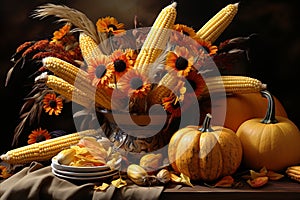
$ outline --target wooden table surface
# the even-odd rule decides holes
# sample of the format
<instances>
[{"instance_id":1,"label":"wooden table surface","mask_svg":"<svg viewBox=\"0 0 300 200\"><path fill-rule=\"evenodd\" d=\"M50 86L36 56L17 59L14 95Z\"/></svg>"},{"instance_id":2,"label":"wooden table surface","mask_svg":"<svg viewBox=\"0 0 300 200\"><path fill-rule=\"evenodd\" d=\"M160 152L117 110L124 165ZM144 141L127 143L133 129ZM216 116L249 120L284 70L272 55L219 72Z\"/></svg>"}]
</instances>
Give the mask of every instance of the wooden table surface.
<instances>
[{"instance_id":1,"label":"wooden table surface","mask_svg":"<svg viewBox=\"0 0 300 200\"><path fill-rule=\"evenodd\" d=\"M174 200L178 199L182 200L201 199L209 198L210 199L227 199L234 200L238 199L247 200L256 200L260 199L273 200L300 200L300 182L292 181L287 178L282 179L284 180L270 181L267 184L260 188L251 188L247 184L243 184L241 187L235 188L213 188L205 186L198 185L194 185L194 187L179 187L178 185L173 187L169 187L165 189L160 199L170 199Z\"/></svg>"}]
</instances>

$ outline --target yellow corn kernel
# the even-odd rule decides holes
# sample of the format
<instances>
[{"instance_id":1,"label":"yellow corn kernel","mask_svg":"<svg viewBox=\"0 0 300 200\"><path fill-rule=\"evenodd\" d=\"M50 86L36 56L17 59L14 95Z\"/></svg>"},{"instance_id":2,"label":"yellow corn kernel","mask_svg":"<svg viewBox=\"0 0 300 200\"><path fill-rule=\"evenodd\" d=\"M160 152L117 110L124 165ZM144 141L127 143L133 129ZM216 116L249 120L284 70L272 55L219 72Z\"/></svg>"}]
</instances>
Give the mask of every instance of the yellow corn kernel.
<instances>
[{"instance_id":1,"label":"yellow corn kernel","mask_svg":"<svg viewBox=\"0 0 300 200\"><path fill-rule=\"evenodd\" d=\"M99 57L103 55L97 43L88 35L82 32L81 32L79 36L79 46L81 50L82 55L87 65L91 65L92 63L96 63L97 57Z\"/></svg>"},{"instance_id":2,"label":"yellow corn kernel","mask_svg":"<svg viewBox=\"0 0 300 200\"><path fill-rule=\"evenodd\" d=\"M87 97L88 97L98 105L106 109L110 109L111 108L110 97L106 92L106 90L98 90L92 85L91 81L88 77L88 73L85 71L65 61L55 57L47 57L42 60L44 67L51 71L57 76L63 79L85 93L86 93Z\"/></svg>"},{"instance_id":3,"label":"yellow corn kernel","mask_svg":"<svg viewBox=\"0 0 300 200\"><path fill-rule=\"evenodd\" d=\"M221 92L225 92L229 94L231 93L235 94L240 93L245 93L258 92L267 88L266 84L264 84L259 80L255 78L244 76L224 75L222 76L210 77L205 79L205 80L207 87L203 95L210 93Z\"/></svg>"},{"instance_id":4,"label":"yellow corn kernel","mask_svg":"<svg viewBox=\"0 0 300 200\"><path fill-rule=\"evenodd\" d=\"M92 104L92 102L90 98L85 93L78 89L73 85L54 75L48 75L46 79L46 85L51 88L56 92L60 94L69 100L79 104L87 108L90 108Z\"/></svg>"},{"instance_id":5,"label":"yellow corn kernel","mask_svg":"<svg viewBox=\"0 0 300 200\"><path fill-rule=\"evenodd\" d=\"M148 77L149 69L149 64L153 63L162 52L165 48L169 39L170 35L170 30L173 28L177 13L176 8L177 3L173 1L173 3L163 8L157 17L152 26L139 53L136 60L134 67L144 75Z\"/></svg>"},{"instance_id":6,"label":"yellow corn kernel","mask_svg":"<svg viewBox=\"0 0 300 200\"><path fill-rule=\"evenodd\" d=\"M156 88L153 89L149 95L148 99L149 99L151 105L157 104L161 104L164 97L169 97L181 80L177 75L177 74L173 72L174 73L169 72L168 74L167 72L159 82Z\"/></svg>"},{"instance_id":7,"label":"yellow corn kernel","mask_svg":"<svg viewBox=\"0 0 300 200\"><path fill-rule=\"evenodd\" d=\"M97 136L97 131L93 129L89 129L91 130L86 130L66 135L36 143L21 147L11 150L0 156L1 160L10 164L24 164L29 163L35 161L46 161L50 159L61 151L68 148L72 145L74 145L78 143L82 137L87 136Z\"/></svg>"},{"instance_id":8,"label":"yellow corn kernel","mask_svg":"<svg viewBox=\"0 0 300 200\"><path fill-rule=\"evenodd\" d=\"M239 3L234 3L236 4L229 4L225 7L222 9L215 15L196 33L196 37L198 37L204 40L209 41L213 44L217 39L224 31L232 21L238 10L238 7Z\"/></svg>"}]
</instances>

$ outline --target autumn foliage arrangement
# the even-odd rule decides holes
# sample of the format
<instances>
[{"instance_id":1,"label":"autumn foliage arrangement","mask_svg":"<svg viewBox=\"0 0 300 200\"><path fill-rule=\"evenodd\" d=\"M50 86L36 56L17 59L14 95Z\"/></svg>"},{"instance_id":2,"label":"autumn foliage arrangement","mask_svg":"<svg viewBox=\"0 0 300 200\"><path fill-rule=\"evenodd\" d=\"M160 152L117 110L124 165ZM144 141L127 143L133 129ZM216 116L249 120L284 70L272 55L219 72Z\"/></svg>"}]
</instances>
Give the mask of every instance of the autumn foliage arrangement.
<instances>
[{"instance_id":1,"label":"autumn foliage arrangement","mask_svg":"<svg viewBox=\"0 0 300 200\"><path fill-rule=\"evenodd\" d=\"M251 39L252 36L229 39L217 45L216 40L233 20L238 10L238 4L229 4L221 10L198 31L185 24L176 23L177 11L177 3L173 2L161 10L151 27L136 27L131 30L126 30L125 25L112 16L101 17L94 23L82 12L62 5L46 4L38 7L35 11L33 17L42 19L51 16L59 18L58 22L63 22L62 27L53 32L53 37L34 42L26 42L18 47L13 57L14 64L7 76L6 85L9 86L15 79L15 73L21 69L26 68L26 91L28 90L21 110L20 120L15 130L14 146L33 145L38 149L62 138L69 141L68 134L76 139L70 142L77 142L81 137L82 132L102 128L99 134L106 136L121 149L141 153L156 150L170 143L168 151L174 173L165 170L155 171L163 165L161 157L153 154L141 158L141 163L133 165L128 164L128 174L132 181L139 185L164 184L170 181L191 186L193 181L205 181L210 187L233 187L236 181L234 175L241 164L244 150L243 145L235 133L239 124L235 123L233 128L227 121L223 126L210 126L212 107L206 107L203 119L199 117L195 124L190 124L182 129L175 124L194 108L199 106L213 95L229 96L233 98L237 95L258 94L266 89L267 85L257 79L248 76L224 75L219 72L230 69L241 55L229 50L243 46L239 44ZM166 122L158 137L142 138L125 135L111 118L110 114L123 115L133 117L147 130L144 116L166 114ZM247 181L252 188L264 185L271 177L275 180L282 178L280 174L261 167L261 172L250 171ZM77 124L67 124L68 130L56 123L56 118L60 122L65 119L75 120ZM7 161L19 153L19 148L1 157ZM62 150L53 148L49 155L45 152L45 159L52 157ZM43 123L45 116L55 123ZM37 158L29 156L25 158L27 163ZM204 157L199 158L200 152L214 150L206 153ZM160 118L151 118L159 124L163 123ZM118 185L125 185L124 180L119 179ZM7 173L3 168L2 173L7 177ZM230 116L226 116L226 120L233 120ZM25 138L25 144L19 141ZM25 150L30 152L30 146ZM75 107L70 109L70 104ZM204 127L199 127L202 122ZM67 112L67 116L61 116ZM239 52L244 52L241 48Z\"/></svg>"}]
</instances>

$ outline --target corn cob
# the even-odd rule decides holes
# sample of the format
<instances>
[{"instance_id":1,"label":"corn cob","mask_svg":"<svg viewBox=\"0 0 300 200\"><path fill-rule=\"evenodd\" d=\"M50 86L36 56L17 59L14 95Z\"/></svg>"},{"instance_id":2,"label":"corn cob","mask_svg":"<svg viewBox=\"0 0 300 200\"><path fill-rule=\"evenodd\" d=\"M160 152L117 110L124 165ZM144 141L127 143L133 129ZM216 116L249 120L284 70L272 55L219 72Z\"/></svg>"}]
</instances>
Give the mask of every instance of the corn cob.
<instances>
[{"instance_id":1,"label":"corn cob","mask_svg":"<svg viewBox=\"0 0 300 200\"><path fill-rule=\"evenodd\" d=\"M205 24L202 28L197 31L196 36L204 40L209 41L213 44L218 37L219 37L232 21L238 10L238 3L234 3L236 4L229 4L225 7L222 9Z\"/></svg>"},{"instance_id":2,"label":"corn cob","mask_svg":"<svg viewBox=\"0 0 300 200\"><path fill-rule=\"evenodd\" d=\"M150 30L140 51L137 57L134 67L143 74L143 75L148 76L149 70L149 64L153 63L156 59L162 52L165 48L169 38L170 34L170 29L172 29L173 28L177 13L176 8L177 3L175 2L174 2L170 5L169 5L163 9L162 10L157 17Z\"/></svg>"},{"instance_id":3,"label":"corn cob","mask_svg":"<svg viewBox=\"0 0 300 200\"><path fill-rule=\"evenodd\" d=\"M161 104L164 97L168 97L175 89L178 84L179 84L180 80L176 73L169 72L168 74L167 72L159 82L157 87L149 94L149 99L150 105L159 104Z\"/></svg>"},{"instance_id":4,"label":"corn cob","mask_svg":"<svg viewBox=\"0 0 300 200\"><path fill-rule=\"evenodd\" d=\"M82 32L81 32L79 36L79 46L81 50L82 55L84 59L88 66L89 65L92 63L96 63L97 56L98 57L99 57L103 55L98 45L91 37L86 34Z\"/></svg>"},{"instance_id":5,"label":"corn cob","mask_svg":"<svg viewBox=\"0 0 300 200\"><path fill-rule=\"evenodd\" d=\"M225 92L229 94L232 93L232 94L245 93L258 92L262 90L266 89L266 84L263 84L260 80L250 77L244 76L225 75L221 76L209 77L205 79L206 87L207 85L206 89L202 95L205 95L209 93L220 92L224 91Z\"/></svg>"},{"instance_id":6,"label":"corn cob","mask_svg":"<svg viewBox=\"0 0 300 200\"><path fill-rule=\"evenodd\" d=\"M57 76L63 79L85 93L86 93L87 97L88 97L98 105L104 108L109 109L111 108L110 100L110 96L106 93L106 90L100 89L96 89L96 87L92 86L91 80L89 79L88 78L88 73L85 71L65 61L55 57L47 57L42 60L43 62L44 67L51 71Z\"/></svg>"},{"instance_id":7,"label":"corn cob","mask_svg":"<svg viewBox=\"0 0 300 200\"><path fill-rule=\"evenodd\" d=\"M91 129L90 130L86 130L66 135L36 143L21 147L11 150L0 156L1 160L6 162L10 164L24 164L29 163L33 161L46 161L50 159L64 149L68 148L72 145L74 145L78 143L82 137L87 136L92 136L97 134L97 130Z\"/></svg>"},{"instance_id":8,"label":"corn cob","mask_svg":"<svg viewBox=\"0 0 300 200\"><path fill-rule=\"evenodd\" d=\"M46 79L46 85L51 88L56 92L60 94L69 100L79 104L87 108L91 107L92 103L91 99L85 93L78 89L73 85L54 75L48 75Z\"/></svg>"}]
</instances>

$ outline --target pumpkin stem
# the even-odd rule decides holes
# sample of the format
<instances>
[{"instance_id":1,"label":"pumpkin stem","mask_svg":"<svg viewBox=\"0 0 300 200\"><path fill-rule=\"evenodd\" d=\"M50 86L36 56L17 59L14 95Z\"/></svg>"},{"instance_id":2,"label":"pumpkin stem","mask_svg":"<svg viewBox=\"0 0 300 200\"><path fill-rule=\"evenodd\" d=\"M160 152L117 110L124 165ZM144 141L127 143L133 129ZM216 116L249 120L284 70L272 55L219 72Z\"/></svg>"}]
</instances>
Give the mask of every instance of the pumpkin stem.
<instances>
[{"instance_id":1,"label":"pumpkin stem","mask_svg":"<svg viewBox=\"0 0 300 200\"><path fill-rule=\"evenodd\" d=\"M268 102L268 106L267 111L265 116L261 121L261 123L269 124L273 124L278 122L278 121L275 117L275 103L273 97L270 92L266 90L262 90L261 93L263 97L267 98Z\"/></svg>"},{"instance_id":2,"label":"pumpkin stem","mask_svg":"<svg viewBox=\"0 0 300 200\"><path fill-rule=\"evenodd\" d=\"M198 129L199 131L204 132L211 132L215 131L211 128L211 123L210 125L212 116L210 113L207 113L205 119L204 119L202 127Z\"/></svg>"}]
</instances>

